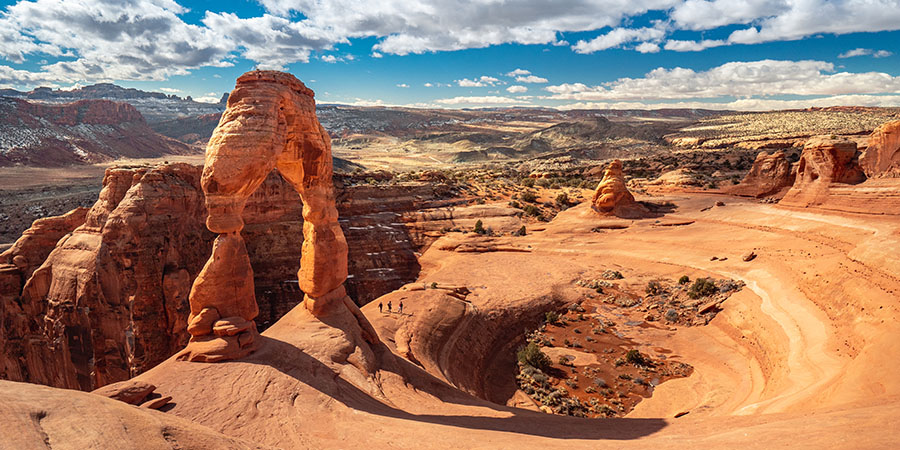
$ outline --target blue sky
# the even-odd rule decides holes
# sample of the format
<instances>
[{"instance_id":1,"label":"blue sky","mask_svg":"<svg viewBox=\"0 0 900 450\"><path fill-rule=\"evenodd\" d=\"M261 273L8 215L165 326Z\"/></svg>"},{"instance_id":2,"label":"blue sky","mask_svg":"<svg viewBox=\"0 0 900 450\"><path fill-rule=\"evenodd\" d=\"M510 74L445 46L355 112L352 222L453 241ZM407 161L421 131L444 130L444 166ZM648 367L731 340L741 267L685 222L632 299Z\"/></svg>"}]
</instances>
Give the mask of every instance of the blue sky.
<instances>
[{"instance_id":1,"label":"blue sky","mask_svg":"<svg viewBox=\"0 0 900 450\"><path fill-rule=\"evenodd\" d=\"M38 0L0 3L0 87L30 89L37 86L70 87L108 81L127 86L213 101L232 88L235 77L255 67L290 71L316 91L318 102L423 107L536 106L563 108L629 108L696 107L754 110L839 105L900 106L900 0L355 0L271 0L245 1L129 0L113 2L94 0Z\"/></svg>"}]
</instances>

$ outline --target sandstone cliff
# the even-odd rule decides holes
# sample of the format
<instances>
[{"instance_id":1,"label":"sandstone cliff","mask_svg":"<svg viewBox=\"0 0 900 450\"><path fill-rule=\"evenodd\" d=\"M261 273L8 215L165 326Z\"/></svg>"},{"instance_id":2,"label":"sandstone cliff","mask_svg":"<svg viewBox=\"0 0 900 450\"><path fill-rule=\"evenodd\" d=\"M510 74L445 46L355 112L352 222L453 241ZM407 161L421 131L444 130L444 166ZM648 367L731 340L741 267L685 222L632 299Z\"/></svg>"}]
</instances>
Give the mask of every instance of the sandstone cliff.
<instances>
[{"instance_id":1,"label":"sandstone cliff","mask_svg":"<svg viewBox=\"0 0 900 450\"><path fill-rule=\"evenodd\" d=\"M867 149L860 157L860 164L869 178L900 178L900 121L894 121L879 126L870 136Z\"/></svg>"},{"instance_id":2,"label":"sandstone cliff","mask_svg":"<svg viewBox=\"0 0 900 450\"><path fill-rule=\"evenodd\" d=\"M0 258L0 321L3 353L0 357L0 378L87 390L135 375L167 358L186 343L187 294L193 281L210 252L213 235L204 228L205 207L199 186L200 168L191 165L175 164L150 168L117 168L108 170L100 197L90 211L78 210L61 217L39 220ZM417 278L419 271L418 255L442 234L442 230L458 227L471 228L478 219L496 230L512 231L522 226L515 209L463 205L446 184L415 182L386 186L348 185L336 180L339 220L349 243L347 292L360 306ZM302 206L298 195L278 173L272 173L248 200L243 213L245 239L253 271L259 314L256 320L263 329L303 300L296 274L300 266ZM30 273L39 267L43 270L29 281Z\"/></svg>"},{"instance_id":3,"label":"sandstone cliff","mask_svg":"<svg viewBox=\"0 0 900 450\"><path fill-rule=\"evenodd\" d=\"M879 146L881 142L889 141L884 134L875 133L869 149L870 157L864 160L869 171L874 177L867 180L860 163L860 155L855 141L822 137L812 138L806 142L797 167L796 179L792 187L781 201L782 205L798 207L813 207L837 211L872 214L900 214L900 190L896 179L882 176L890 173L889 166L874 161L884 161L873 156L882 152ZM875 166L884 168L876 170Z\"/></svg>"},{"instance_id":4,"label":"sandstone cliff","mask_svg":"<svg viewBox=\"0 0 900 450\"><path fill-rule=\"evenodd\" d=\"M726 189L727 192L735 195L755 197L763 197L777 195L782 195L793 185L795 176L792 170L792 166L782 151L776 151L771 154L764 151L758 154L750 171L739 184Z\"/></svg>"}]
</instances>

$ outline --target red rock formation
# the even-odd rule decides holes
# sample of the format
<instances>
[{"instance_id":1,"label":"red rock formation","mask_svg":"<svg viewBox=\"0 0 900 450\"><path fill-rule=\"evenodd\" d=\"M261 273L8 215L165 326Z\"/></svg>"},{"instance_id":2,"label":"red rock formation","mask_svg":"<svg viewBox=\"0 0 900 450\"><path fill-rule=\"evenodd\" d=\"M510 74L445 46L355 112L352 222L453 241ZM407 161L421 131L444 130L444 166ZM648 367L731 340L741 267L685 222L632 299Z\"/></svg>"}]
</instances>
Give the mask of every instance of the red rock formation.
<instances>
[{"instance_id":1,"label":"red rock formation","mask_svg":"<svg viewBox=\"0 0 900 450\"><path fill-rule=\"evenodd\" d=\"M775 151L771 155L766 152L759 152L749 172L739 184L726 189L727 193L743 196L757 197L758 198L782 194L793 185L795 176L792 170L792 166L782 151Z\"/></svg>"},{"instance_id":2,"label":"red rock formation","mask_svg":"<svg viewBox=\"0 0 900 450\"><path fill-rule=\"evenodd\" d=\"M648 212L646 208L636 202L632 194L628 191L623 174L623 166L621 160L614 160L608 166L592 198L592 206L593 210L603 215L612 215L625 218L639 217Z\"/></svg>"},{"instance_id":3,"label":"red rock formation","mask_svg":"<svg viewBox=\"0 0 900 450\"><path fill-rule=\"evenodd\" d=\"M867 149L860 157L860 165L869 178L900 178L900 121L892 121L884 124L875 129L870 137Z\"/></svg>"},{"instance_id":4,"label":"red rock formation","mask_svg":"<svg viewBox=\"0 0 900 450\"><path fill-rule=\"evenodd\" d=\"M858 152L856 143L848 140L817 137L807 141L802 152L798 165L795 183L782 200L787 204L797 206L815 206L824 204L829 196L829 189L835 184L858 184L865 180L865 175L858 163Z\"/></svg>"},{"instance_id":5,"label":"red rock formation","mask_svg":"<svg viewBox=\"0 0 900 450\"><path fill-rule=\"evenodd\" d=\"M33 103L19 99L3 98L0 102L0 123L6 130L0 138L0 166L19 164L32 166L49 167L100 162L122 157L155 157L171 154L184 154L192 152L191 147L152 131L136 108L128 104L104 100L83 100L68 104L56 105Z\"/></svg>"},{"instance_id":6,"label":"red rock formation","mask_svg":"<svg viewBox=\"0 0 900 450\"><path fill-rule=\"evenodd\" d=\"M223 117L209 142L201 184L204 191L208 213L207 228L219 235L214 243L212 254L191 288L190 298L191 312L188 329L192 337L186 349L178 355L179 359L211 362L242 357L257 349L259 342L254 320L258 314L253 282L253 272L241 232L244 225L242 215L247 200L275 167L299 194L303 202L303 242L300 269L298 273L299 287L305 294L306 307L317 316L323 316L335 304L351 304L343 286L347 273L347 244L339 224L335 200L330 139L316 118L313 93L292 75L271 71L252 71L239 77Z\"/></svg>"}]
</instances>

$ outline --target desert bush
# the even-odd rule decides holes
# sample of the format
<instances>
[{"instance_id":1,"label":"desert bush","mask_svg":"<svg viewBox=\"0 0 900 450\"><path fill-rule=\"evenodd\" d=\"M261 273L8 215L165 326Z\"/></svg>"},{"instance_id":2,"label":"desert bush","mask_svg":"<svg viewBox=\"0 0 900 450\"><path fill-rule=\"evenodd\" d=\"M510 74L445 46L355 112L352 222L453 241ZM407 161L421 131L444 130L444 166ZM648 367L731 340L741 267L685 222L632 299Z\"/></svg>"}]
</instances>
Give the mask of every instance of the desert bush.
<instances>
[{"instance_id":1,"label":"desert bush","mask_svg":"<svg viewBox=\"0 0 900 450\"><path fill-rule=\"evenodd\" d=\"M520 229L513 233L515 237L516 236L525 236L526 234L526 228L524 225L520 227Z\"/></svg>"},{"instance_id":2,"label":"desert bush","mask_svg":"<svg viewBox=\"0 0 900 450\"><path fill-rule=\"evenodd\" d=\"M689 283L690 282L690 278L686 275L682 275L678 280L678 284L680 285L684 285Z\"/></svg>"},{"instance_id":3,"label":"desert bush","mask_svg":"<svg viewBox=\"0 0 900 450\"><path fill-rule=\"evenodd\" d=\"M549 311L545 313L545 322L549 324L556 324L559 322L560 316L557 312L553 311Z\"/></svg>"},{"instance_id":4,"label":"desert bush","mask_svg":"<svg viewBox=\"0 0 900 450\"><path fill-rule=\"evenodd\" d=\"M570 200L568 196L565 192L560 192L557 196L555 200L557 205L561 207L566 207L570 204Z\"/></svg>"},{"instance_id":5,"label":"desert bush","mask_svg":"<svg viewBox=\"0 0 900 450\"><path fill-rule=\"evenodd\" d=\"M543 371L549 368L552 363L549 357L541 351L540 347L535 342L530 342L518 351L517 356L518 361L524 365L527 365Z\"/></svg>"},{"instance_id":6,"label":"desert bush","mask_svg":"<svg viewBox=\"0 0 900 450\"><path fill-rule=\"evenodd\" d=\"M533 203L536 202L537 198L537 194L535 192L531 191L524 191L519 195L519 199L525 202Z\"/></svg>"},{"instance_id":7,"label":"desert bush","mask_svg":"<svg viewBox=\"0 0 900 450\"><path fill-rule=\"evenodd\" d=\"M533 205L526 205L524 209L525 214L536 217L541 217L542 213L540 209Z\"/></svg>"},{"instance_id":8,"label":"desert bush","mask_svg":"<svg viewBox=\"0 0 900 450\"><path fill-rule=\"evenodd\" d=\"M688 294L690 298L695 299L709 296L715 294L718 290L713 281L707 278L697 278L688 290Z\"/></svg>"},{"instance_id":9,"label":"desert bush","mask_svg":"<svg viewBox=\"0 0 900 450\"><path fill-rule=\"evenodd\" d=\"M648 295L657 295L661 294L665 292L665 288L659 280L651 280L647 285L645 290Z\"/></svg>"},{"instance_id":10,"label":"desert bush","mask_svg":"<svg viewBox=\"0 0 900 450\"><path fill-rule=\"evenodd\" d=\"M477 220L474 226L474 230L473 230L475 233L483 235L486 234L486 230L484 229L482 220L478 219L480 220Z\"/></svg>"},{"instance_id":11,"label":"desert bush","mask_svg":"<svg viewBox=\"0 0 900 450\"><path fill-rule=\"evenodd\" d=\"M523 178L521 184L527 187L532 187L535 185L535 181L533 178L527 177Z\"/></svg>"},{"instance_id":12,"label":"desert bush","mask_svg":"<svg viewBox=\"0 0 900 450\"><path fill-rule=\"evenodd\" d=\"M648 366L651 364L644 355L634 348L626 352L625 358L626 362L633 364L637 366Z\"/></svg>"}]
</instances>

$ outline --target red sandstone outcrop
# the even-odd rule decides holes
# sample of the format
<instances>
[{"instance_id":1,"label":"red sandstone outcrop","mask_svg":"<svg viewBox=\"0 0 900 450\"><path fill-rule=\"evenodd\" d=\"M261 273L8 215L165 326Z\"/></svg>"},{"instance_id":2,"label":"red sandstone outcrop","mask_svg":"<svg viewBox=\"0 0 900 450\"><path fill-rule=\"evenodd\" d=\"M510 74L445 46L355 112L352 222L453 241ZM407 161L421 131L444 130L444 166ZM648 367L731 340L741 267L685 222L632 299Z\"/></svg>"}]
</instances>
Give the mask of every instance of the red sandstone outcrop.
<instances>
[{"instance_id":1,"label":"red sandstone outcrop","mask_svg":"<svg viewBox=\"0 0 900 450\"><path fill-rule=\"evenodd\" d=\"M592 209L603 215L612 215L625 218L639 217L648 212L644 206L636 202L632 194L628 191L623 174L623 166L621 160L614 160L608 166L592 198Z\"/></svg>"},{"instance_id":2,"label":"red sandstone outcrop","mask_svg":"<svg viewBox=\"0 0 900 450\"><path fill-rule=\"evenodd\" d=\"M19 99L3 98L0 102L0 123L4 128L4 132L0 137L0 166L19 164L44 167L54 167L75 164L89 164L124 157L157 157L169 154L185 154L193 151L189 146L155 132L149 127L138 110L129 104L103 100L83 100L68 104L56 105L33 103Z\"/></svg>"},{"instance_id":3,"label":"red sandstone outcrop","mask_svg":"<svg viewBox=\"0 0 900 450\"><path fill-rule=\"evenodd\" d=\"M727 192L735 195L755 197L759 198L782 194L793 185L795 176L792 169L792 164L787 159L784 152L777 151L770 154L761 151L757 156L749 172L739 184L726 189Z\"/></svg>"},{"instance_id":4,"label":"red sandstone outcrop","mask_svg":"<svg viewBox=\"0 0 900 450\"><path fill-rule=\"evenodd\" d=\"M847 140L824 137L816 137L808 140L802 152L798 165L795 183L782 200L787 204L797 206L817 206L825 203L831 187L837 184L858 184L865 180L865 175L858 163L858 150L855 142Z\"/></svg>"},{"instance_id":5,"label":"red sandstone outcrop","mask_svg":"<svg viewBox=\"0 0 900 450\"><path fill-rule=\"evenodd\" d=\"M868 147L859 159L860 165L869 178L900 178L900 121L892 121L884 124L875 129L869 139Z\"/></svg>"}]
</instances>

